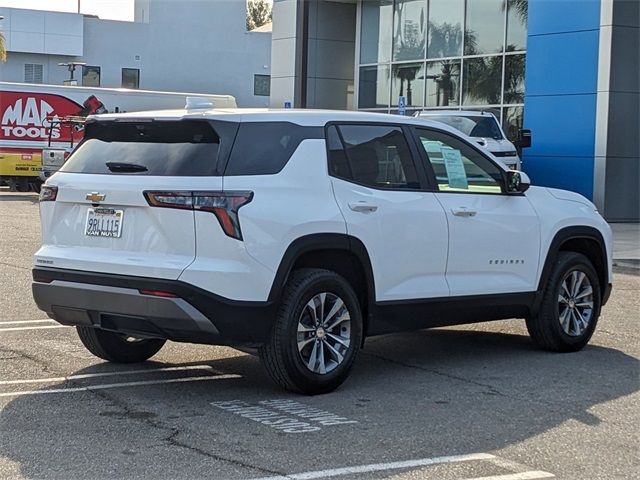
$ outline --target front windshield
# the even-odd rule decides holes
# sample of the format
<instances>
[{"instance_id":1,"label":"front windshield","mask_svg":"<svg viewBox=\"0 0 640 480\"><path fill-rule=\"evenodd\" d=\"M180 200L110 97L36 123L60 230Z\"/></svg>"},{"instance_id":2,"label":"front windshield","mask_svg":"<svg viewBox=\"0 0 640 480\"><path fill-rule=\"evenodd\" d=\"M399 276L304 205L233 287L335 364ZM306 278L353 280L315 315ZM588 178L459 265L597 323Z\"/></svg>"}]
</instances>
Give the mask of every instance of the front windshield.
<instances>
[{"instance_id":1,"label":"front windshield","mask_svg":"<svg viewBox=\"0 0 640 480\"><path fill-rule=\"evenodd\" d=\"M462 132L471 137L482 138L491 138L497 140L502 140L503 136L497 123L496 119L492 116L476 116L454 115L429 115L428 118L444 123Z\"/></svg>"}]
</instances>

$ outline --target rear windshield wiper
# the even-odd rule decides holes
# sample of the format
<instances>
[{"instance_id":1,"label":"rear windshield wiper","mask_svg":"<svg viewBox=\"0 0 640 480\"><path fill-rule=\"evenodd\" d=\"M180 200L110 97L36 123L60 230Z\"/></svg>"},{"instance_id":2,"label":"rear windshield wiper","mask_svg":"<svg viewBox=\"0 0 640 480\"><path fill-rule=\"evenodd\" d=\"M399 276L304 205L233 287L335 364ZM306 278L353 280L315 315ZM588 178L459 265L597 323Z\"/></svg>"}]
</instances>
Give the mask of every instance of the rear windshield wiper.
<instances>
[{"instance_id":1,"label":"rear windshield wiper","mask_svg":"<svg viewBox=\"0 0 640 480\"><path fill-rule=\"evenodd\" d=\"M130 163L116 162L106 162L106 165L110 171L115 172L144 172L149 170L146 166L137 164Z\"/></svg>"}]
</instances>

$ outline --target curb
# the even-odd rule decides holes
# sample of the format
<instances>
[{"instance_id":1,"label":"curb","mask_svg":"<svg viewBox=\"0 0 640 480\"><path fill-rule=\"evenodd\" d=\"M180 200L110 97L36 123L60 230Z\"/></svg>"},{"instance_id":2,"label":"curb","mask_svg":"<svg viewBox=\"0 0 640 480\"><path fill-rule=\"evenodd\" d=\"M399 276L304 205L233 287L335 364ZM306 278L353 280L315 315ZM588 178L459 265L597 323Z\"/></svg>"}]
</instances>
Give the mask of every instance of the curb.
<instances>
[{"instance_id":1,"label":"curb","mask_svg":"<svg viewBox=\"0 0 640 480\"><path fill-rule=\"evenodd\" d=\"M613 259L613 267L615 267L624 270L640 270L640 259Z\"/></svg>"}]
</instances>

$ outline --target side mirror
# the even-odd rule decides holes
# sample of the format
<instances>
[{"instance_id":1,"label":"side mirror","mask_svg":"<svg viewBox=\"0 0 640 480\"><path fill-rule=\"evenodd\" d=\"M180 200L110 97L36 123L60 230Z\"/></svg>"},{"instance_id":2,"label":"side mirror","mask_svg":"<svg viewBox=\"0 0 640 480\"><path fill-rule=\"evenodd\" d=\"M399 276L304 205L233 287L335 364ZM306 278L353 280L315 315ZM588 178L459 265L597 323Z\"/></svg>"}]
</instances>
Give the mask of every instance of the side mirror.
<instances>
[{"instance_id":1,"label":"side mirror","mask_svg":"<svg viewBox=\"0 0 640 480\"><path fill-rule=\"evenodd\" d=\"M524 193L530 186L530 179L524 172L512 170L508 170L505 174L506 192L510 194L517 194Z\"/></svg>"},{"instance_id":2,"label":"side mirror","mask_svg":"<svg viewBox=\"0 0 640 480\"><path fill-rule=\"evenodd\" d=\"M518 138L516 142L516 146L521 149L531 147L532 143L532 133L530 129L521 129L519 133Z\"/></svg>"}]
</instances>

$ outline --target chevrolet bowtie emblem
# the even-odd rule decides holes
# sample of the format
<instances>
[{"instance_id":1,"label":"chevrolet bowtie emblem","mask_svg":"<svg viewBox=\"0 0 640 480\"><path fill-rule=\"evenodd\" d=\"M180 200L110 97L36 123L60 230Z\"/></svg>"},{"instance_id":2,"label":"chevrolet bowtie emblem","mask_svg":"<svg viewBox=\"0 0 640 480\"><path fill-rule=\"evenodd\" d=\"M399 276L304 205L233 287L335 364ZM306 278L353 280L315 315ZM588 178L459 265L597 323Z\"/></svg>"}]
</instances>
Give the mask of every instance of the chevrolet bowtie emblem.
<instances>
[{"instance_id":1,"label":"chevrolet bowtie emblem","mask_svg":"<svg viewBox=\"0 0 640 480\"><path fill-rule=\"evenodd\" d=\"M105 194L101 194L97 192L91 192L86 195L86 200L91 201L89 202L96 203L101 202L105 200L106 196Z\"/></svg>"}]
</instances>

